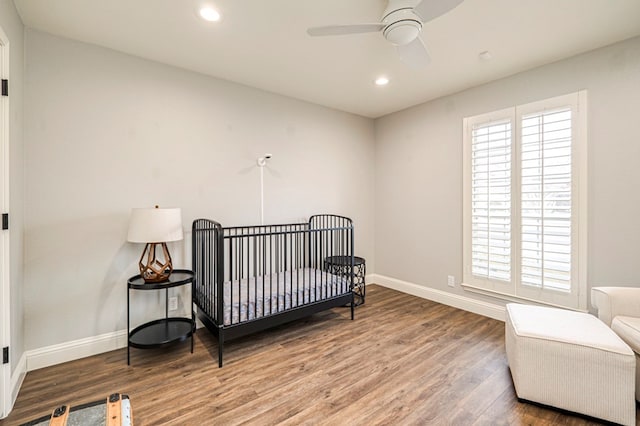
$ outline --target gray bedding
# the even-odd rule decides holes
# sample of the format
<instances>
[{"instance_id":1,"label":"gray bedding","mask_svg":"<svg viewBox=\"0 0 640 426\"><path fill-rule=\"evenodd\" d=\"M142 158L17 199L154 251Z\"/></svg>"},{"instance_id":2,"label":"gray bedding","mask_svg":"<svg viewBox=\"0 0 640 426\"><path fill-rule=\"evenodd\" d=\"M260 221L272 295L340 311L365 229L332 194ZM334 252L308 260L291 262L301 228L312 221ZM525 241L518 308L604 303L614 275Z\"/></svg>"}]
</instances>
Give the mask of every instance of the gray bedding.
<instances>
[{"instance_id":1,"label":"gray bedding","mask_svg":"<svg viewBox=\"0 0 640 426\"><path fill-rule=\"evenodd\" d=\"M224 282L224 324L229 325L251 320L266 316L349 292L349 278L331 274L317 269L303 268L239 280Z\"/></svg>"}]
</instances>

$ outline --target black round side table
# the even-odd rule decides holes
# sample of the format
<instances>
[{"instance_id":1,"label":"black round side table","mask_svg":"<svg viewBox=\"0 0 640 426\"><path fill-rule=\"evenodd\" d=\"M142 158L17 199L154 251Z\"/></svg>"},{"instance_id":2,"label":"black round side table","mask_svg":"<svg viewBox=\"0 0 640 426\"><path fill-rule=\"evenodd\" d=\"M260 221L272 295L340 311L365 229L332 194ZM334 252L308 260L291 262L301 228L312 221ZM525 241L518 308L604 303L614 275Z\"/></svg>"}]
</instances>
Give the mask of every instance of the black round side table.
<instances>
[{"instance_id":1,"label":"black round side table","mask_svg":"<svg viewBox=\"0 0 640 426\"><path fill-rule=\"evenodd\" d=\"M146 283L139 274L128 279L127 302L127 326L128 334L127 357L127 364L130 365L130 347L141 348L149 348L160 347L191 338L191 353L193 353L193 335L195 331L195 315L190 297L189 301L191 306L191 317L169 317L169 304L168 289L193 283L194 275L191 270L175 269L167 280L159 283ZM161 290L165 289L165 317L142 324L130 331L130 290Z\"/></svg>"},{"instance_id":2,"label":"black round side table","mask_svg":"<svg viewBox=\"0 0 640 426\"><path fill-rule=\"evenodd\" d=\"M365 303L365 287L366 263L365 258L354 256L353 261L354 286L353 290L356 307ZM324 262L325 270L333 274L343 276L349 276L351 272L351 256L332 256L325 258Z\"/></svg>"}]
</instances>

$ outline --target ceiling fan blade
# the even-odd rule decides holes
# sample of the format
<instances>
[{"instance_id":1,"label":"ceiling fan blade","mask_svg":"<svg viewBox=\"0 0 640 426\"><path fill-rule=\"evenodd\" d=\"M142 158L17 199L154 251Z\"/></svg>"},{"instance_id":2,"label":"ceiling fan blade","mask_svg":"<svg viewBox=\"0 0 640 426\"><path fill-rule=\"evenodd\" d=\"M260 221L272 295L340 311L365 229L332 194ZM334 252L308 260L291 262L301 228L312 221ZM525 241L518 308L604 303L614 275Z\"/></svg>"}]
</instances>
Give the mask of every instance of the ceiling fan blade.
<instances>
[{"instance_id":1,"label":"ceiling fan blade","mask_svg":"<svg viewBox=\"0 0 640 426\"><path fill-rule=\"evenodd\" d=\"M387 25L380 23L375 23L371 24L340 25L317 27L307 29L307 33L311 36L320 36L343 35L364 33L377 32L382 30Z\"/></svg>"},{"instance_id":2,"label":"ceiling fan blade","mask_svg":"<svg viewBox=\"0 0 640 426\"><path fill-rule=\"evenodd\" d=\"M418 37L413 41L406 45L397 46L397 50L403 62L404 62L412 68L417 69L426 67L431 61L430 56L425 46L420 37Z\"/></svg>"},{"instance_id":3,"label":"ceiling fan blade","mask_svg":"<svg viewBox=\"0 0 640 426\"><path fill-rule=\"evenodd\" d=\"M414 8L414 12L419 15L423 22L427 22L450 11L459 5L464 0L423 0Z\"/></svg>"}]
</instances>

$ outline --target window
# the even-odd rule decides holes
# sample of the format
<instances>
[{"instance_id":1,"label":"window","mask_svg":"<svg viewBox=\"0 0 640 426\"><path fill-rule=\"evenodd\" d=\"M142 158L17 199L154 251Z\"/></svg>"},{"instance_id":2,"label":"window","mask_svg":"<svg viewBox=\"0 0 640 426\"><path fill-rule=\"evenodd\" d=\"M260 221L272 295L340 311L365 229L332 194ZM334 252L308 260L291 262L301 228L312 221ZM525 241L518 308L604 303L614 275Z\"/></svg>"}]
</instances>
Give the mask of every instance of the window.
<instances>
[{"instance_id":1,"label":"window","mask_svg":"<svg viewBox=\"0 0 640 426\"><path fill-rule=\"evenodd\" d=\"M470 290L511 299L522 299L578 309L586 308L586 91L571 94L464 119L464 287Z\"/></svg>"}]
</instances>

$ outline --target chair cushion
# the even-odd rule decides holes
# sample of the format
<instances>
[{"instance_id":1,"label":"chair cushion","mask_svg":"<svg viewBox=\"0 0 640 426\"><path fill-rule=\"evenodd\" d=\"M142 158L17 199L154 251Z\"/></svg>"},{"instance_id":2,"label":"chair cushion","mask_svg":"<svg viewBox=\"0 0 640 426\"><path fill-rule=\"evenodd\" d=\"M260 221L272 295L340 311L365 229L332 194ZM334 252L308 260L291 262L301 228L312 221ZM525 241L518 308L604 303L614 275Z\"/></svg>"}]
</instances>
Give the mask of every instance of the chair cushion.
<instances>
[{"instance_id":1,"label":"chair cushion","mask_svg":"<svg viewBox=\"0 0 640 426\"><path fill-rule=\"evenodd\" d=\"M626 342L636 353L640 353L640 318L624 316L616 316L613 320L611 326L612 330Z\"/></svg>"}]
</instances>

